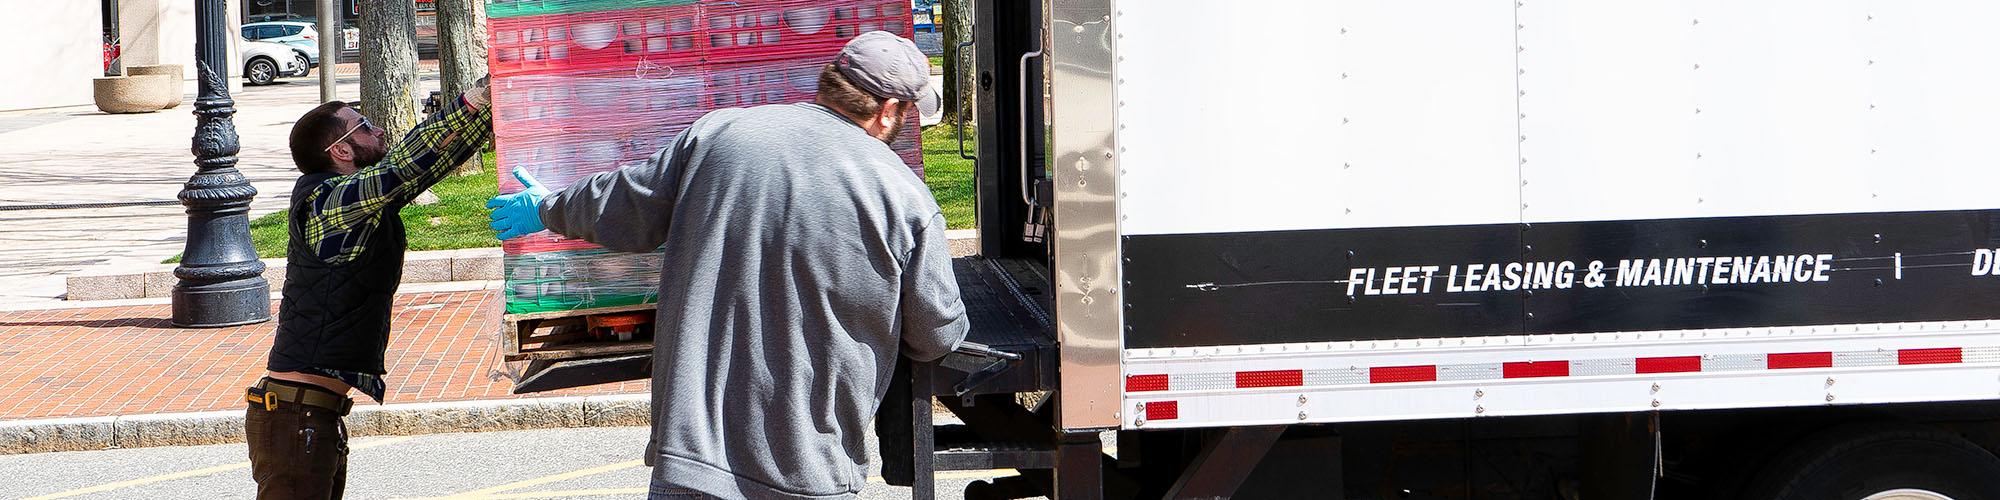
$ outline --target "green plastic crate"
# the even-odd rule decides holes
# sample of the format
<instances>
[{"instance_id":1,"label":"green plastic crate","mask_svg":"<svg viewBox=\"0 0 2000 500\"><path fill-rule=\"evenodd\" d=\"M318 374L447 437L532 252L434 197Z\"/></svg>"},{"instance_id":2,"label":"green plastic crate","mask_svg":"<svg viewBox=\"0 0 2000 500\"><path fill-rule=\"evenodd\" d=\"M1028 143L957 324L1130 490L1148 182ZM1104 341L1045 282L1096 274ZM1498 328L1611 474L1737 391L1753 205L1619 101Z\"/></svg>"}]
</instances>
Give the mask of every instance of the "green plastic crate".
<instances>
[{"instance_id":1,"label":"green plastic crate","mask_svg":"<svg viewBox=\"0 0 2000 500\"><path fill-rule=\"evenodd\" d=\"M658 252L636 254L608 252L602 249L537 252L504 257L507 274L505 282L506 313L511 314L563 311L657 303L660 257Z\"/></svg>"},{"instance_id":2,"label":"green plastic crate","mask_svg":"<svg viewBox=\"0 0 2000 500\"><path fill-rule=\"evenodd\" d=\"M506 314L519 314L578 310L657 303L657 294L631 295L600 295L585 299L572 299L568 300L545 297L541 297L535 300L517 300L510 290L506 310Z\"/></svg>"},{"instance_id":3,"label":"green plastic crate","mask_svg":"<svg viewBox=\"0 0 2000 500\"><path fill-rule=\"evenodd\" d=\"M490 3L487 9L488 17L493 18L579 13L639 8L692 5L698 0L517 0Z\"/></svg>"}]
</instances>

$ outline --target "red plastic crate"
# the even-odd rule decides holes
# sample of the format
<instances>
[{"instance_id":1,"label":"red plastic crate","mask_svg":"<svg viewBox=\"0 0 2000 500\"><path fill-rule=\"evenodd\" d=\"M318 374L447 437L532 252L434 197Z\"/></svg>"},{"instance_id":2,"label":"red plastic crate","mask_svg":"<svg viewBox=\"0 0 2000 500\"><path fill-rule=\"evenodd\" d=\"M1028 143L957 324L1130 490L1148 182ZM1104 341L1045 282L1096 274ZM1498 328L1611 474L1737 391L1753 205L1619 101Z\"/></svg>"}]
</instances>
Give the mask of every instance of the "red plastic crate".
<instances>
[{"instance_id":1,"label":"red plastic crate","mask_svg":"<svg viewBox=\"0 0 2000 500\"><path fill-rule=\"evenodd\" d=\"M911 36L907 3L900 0L745 0L694 5L490 19L490 58L494 79L496 157L501 193L519 192L521 185L506 172L523 166L551 189L560 189L583 177L645 161L701 116L716 109L812 101L819 71L847 40L863 32L878 29ZM586 242L542 233L504 242L508 255L599 248ZM921 175L920 133L914 109L905 130L893 146L908 165Z\"/></svg>"},{"instance_id":2,"label":"red plastic crate","mask_svg":"<svg viewBox=\"0 0 2000 500\"><path fill-rule=\"evenodd\" d=\"M711 109L809 102L815 98L819 73L824 65L840 47L835 46L822 56L806 56L785 60L710 65L706 77L708 82L703 105ZM919 116L913 106L897 141L891 145L915 172L922 175Z\"/></svg>"},{"instance_id":3,"label":"red plastic crate","mask_svg":"<svg viewBox=\"0 0 2000 500\"><path fill-rule=\"evenodd\" d=\"M707 62L727 63L792 59L835 52L847 40L865 31L884 30L906 37L913 36L907 2L876 0L749 0L736 2L490 19L489 65L494 75L545 74L571 70L626 69L642 66L677 66Z\"/></svg>"},{"instance_id":4,"label":"red plastic crate","mask_svg":"<svg viewBox=\"0 0 2000 500\"><path fill-rule=\"evenodd\" d=\"M863 0L829 1L799 0L775 0L708 4L701 9L705 32L702 39L709 62L723 63L778 60L835 53L846 41L867 31L884 30L906 37L911 36L910 9L907 1Z\"/></svg>"},{"instance_id":5,"label":"red plastic crate","mask_svg":"<svg viewBox=\"0 0 2000 500\"><path fill-rule=\"evenodd\" d=\"M489 66L493 75L549 74L577 70L631 69L652 66L670 67L697 64L702 60L704 34L700 24L701 6L689 5L611 11L490 19Z\"/></svg>"},{"instance_id":6,"label":"red plastic crate","mask_svg":"<svg viewBox=\"0 0 2000 500\"><path fill-rule=\"evenodd\" d=\"M706 72L690 69L640 78L623 71L560 75L520 75L496 78L494 82L496 106L495 131L505 145L524 139L545 136L571 136L585 131L612 128L652 127L690 123L712 109L703 97L707 94Z\"/></svg>"}]
</instances>

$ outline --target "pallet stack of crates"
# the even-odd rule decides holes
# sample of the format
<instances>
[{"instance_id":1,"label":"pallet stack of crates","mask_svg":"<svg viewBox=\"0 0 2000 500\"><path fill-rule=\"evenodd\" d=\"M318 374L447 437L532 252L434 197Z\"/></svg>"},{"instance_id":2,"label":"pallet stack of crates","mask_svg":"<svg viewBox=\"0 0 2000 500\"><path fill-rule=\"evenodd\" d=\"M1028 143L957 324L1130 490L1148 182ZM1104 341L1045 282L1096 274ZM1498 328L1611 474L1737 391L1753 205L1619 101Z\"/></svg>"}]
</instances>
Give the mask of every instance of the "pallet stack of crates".
<instances>
[{"instance_id":1,"label":"pallet stack of crates","mask_svg":"<svg viewBox=\"0 0 2000 500\"><path fill-rule=\"evenodd\" d=\"M523 166L554 191L590 175L644 162L695 120L715 109L811 101L820 70L853 36L878 29L909 37L912 27L908 0L742 0L723 2L688 0L497 0L489 4L489 62L493 78L495 144L500 192L509 193L522 189L508 172ZM661 255L611 252L582 241L543 232L505 241L507 314L577 311L655 302ZM915 115L892 147L921 175L921 154Z\"/></svg>"}]
</instances>

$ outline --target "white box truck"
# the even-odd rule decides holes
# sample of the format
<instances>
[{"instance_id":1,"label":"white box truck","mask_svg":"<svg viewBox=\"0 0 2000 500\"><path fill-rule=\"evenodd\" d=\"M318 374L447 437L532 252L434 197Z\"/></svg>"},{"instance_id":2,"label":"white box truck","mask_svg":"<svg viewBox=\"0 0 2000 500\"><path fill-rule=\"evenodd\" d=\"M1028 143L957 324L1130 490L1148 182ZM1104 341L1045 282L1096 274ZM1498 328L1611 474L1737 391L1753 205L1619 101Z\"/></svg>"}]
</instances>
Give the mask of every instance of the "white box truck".
<instances>
[{"instance_id":1,"label":"white box truck","mask_svg":"<svg viewBox=\"0 0 2000 500\"><path fill-rule=\"evenodd\" d=\"M1495 1L1286 0L1251 2L1176 0L974 0L973 82L977 95L981 257L961 263L962 283L981 321L974 338L1011 355L959 356L915 369L915 397L902 400L913 429L909 456L919 497L930 496L934 471L1013 466L1023 475L975 484L968 497L1511 498L2000 499L2000 279L2000 2L1819 0ZM928 395L940 397L963 424L932 422ZM1117 430L1113 453L1098 437Z\"/></svg>"},{"instance_id":2,"label":"white box truck","mask_svg":"<svg viewBox=\"0 0 2000 500\"><path fill-rule=\"evenodd\" d=\"M972 484L968 498L1112 498L2000 500L2000 65L2000 2L1989 0L972 0L973 42L952 48L977 103L976 178L981 255L955 263L974 326L968 345L940 362L909 365L878 416L886 479L930 499L939 471L1014 468L1021 474ZM544 360L518 391L642 375L643 359Z\"/></svg>"}]
</instances>

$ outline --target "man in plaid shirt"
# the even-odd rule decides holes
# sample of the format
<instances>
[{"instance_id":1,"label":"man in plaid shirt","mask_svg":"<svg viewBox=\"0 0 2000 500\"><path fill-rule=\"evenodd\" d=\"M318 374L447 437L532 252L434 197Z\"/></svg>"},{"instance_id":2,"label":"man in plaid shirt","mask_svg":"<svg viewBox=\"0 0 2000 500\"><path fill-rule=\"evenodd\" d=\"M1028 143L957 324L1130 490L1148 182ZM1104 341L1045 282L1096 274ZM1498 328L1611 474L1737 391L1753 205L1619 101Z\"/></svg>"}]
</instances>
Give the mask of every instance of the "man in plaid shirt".
<instances>
[{"instance_id":1,"label":"man in plaid shirt","mask_svg":"<svg viewBox=\"0 0 2000 500\"><path fill-rule=\"evenodd\" d=\"M343 102L328 102L303 115L295 124L289 140L294 161L302 174L291 196L287 266L277 335L270 352L266 376L248 390L245 427L259 498L340 498L345 483L347 434L341 419L353 405L348 390L357 389L380 403L386 391L384 357L388 343L393 298L400 281L406 240L399 210L474 155L491 136L490 96L483 82L410 131L402 141L390 147L384 132Z\"/></svg>"}]
</instances>

